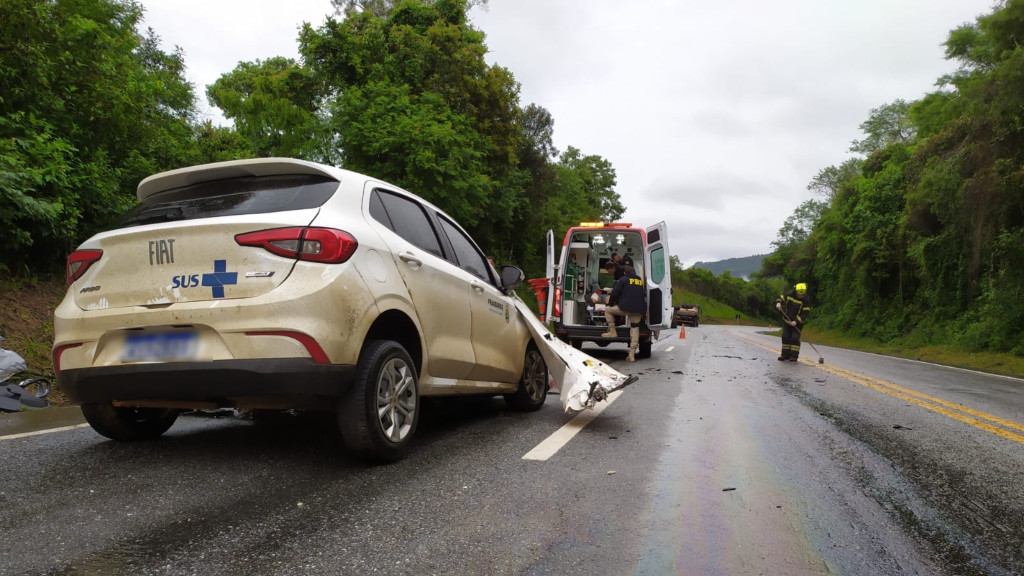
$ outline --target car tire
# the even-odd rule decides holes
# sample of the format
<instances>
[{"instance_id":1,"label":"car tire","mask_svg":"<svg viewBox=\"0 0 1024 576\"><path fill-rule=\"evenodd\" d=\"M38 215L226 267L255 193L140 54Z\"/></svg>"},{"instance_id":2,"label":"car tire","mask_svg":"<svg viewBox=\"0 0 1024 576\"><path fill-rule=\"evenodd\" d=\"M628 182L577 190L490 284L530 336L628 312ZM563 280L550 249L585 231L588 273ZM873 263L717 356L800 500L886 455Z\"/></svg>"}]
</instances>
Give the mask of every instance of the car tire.
<instances>
[{"instance_id":1,"label":"car tire","mask_svg":"<svg viewBox=\"0 0 1024 576\"><path fill-rule=\"evenodd\" d=\"M644 340L639 342L639 345L637 353L637 357L642 359L651 357L652 351L652 340Z\"/></svg>"},{"instance_id":2,"label":"car tire","mask_svg":"<svg viewBox=\"0 0 1024 576\"><path fill-rule=\"evenodd\" d=\"M143 408L117 407L107 403L84 403L81 407L85 419L96 432L108 438L119 441L135 441L155 439L168 430L174 423L178 415L178 410L162 408Z\"/></svg>"},{"instance_id":3,"label":"car tire","mask_svg":"<svg viewBox=\"0 0 1024 576\"><path fill-rule=\"evenodd\" d=\"M355 377L350 390L340 400L338 410L338 424L344 444L352 455L362 460L375 463L395 462L404 455L417 428L419 413L418 376L415 365L408 353L399 343L389 340L374 340L366 343L357 364Z\"/></svg>"},{"instance_id":4,"label":"car tire","mask_svg":"<svg viewBox=\"0 0 1024 576\"><path fill-rule=\"evenodd\" d=\"M531 343L526 349L523 372L517 389L514 393L503 396L507 403L514 410L527 412L539 410L544 404L549 388L549 376L547 367L543 357L535 345Z\"/></svg>"},{"instance_id":5,"label":"car tire","mask_svg":"<svg viewBox=\"0 0 1024 576\"><path fill-rule=\"evenodd\" d=\"M578 350L582 348L583 341L581 340L570 340L569 342L573 348Z\"/></svg>"},{"instance_id":6,"label":"car tire","mask_svg":"<svg viewBox=\"0 0 1024 576\"><path fill-rule=\"evenodd\" d=\"M698 327L699 325L699 320L694 319L693 327Z\"/></svg>"}]
</instances>

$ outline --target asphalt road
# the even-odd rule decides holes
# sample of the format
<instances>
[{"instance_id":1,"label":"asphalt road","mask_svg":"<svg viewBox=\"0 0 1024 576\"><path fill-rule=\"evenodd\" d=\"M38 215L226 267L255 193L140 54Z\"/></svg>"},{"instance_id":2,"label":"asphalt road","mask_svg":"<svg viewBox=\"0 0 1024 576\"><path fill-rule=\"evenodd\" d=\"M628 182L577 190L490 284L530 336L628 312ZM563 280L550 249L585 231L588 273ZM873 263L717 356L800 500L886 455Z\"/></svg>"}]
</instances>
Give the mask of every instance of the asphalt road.
<instances>
[{"instance_id":1,"label":"asphalt road","mask_svg":"<svg viewBox=\"0 0 1024 576\"><path fill-rule=\"evenodd\" d=\"M78 423L71 411L0 416L0 574L201 574L525 574L529 575L962 574L1022 574L1024 565L1024 382L818 346L821 357L805 344L801 363L777 362L778 341L749 327L705 326L688 329L685 341L666 333L650 359L626 364L624 346L584 347L585 352L642 377L598 413L575 419L561 413L557 395L532 415L507 411L499 398L427 402L412 454L399 463L371 468L344 455L331 418L302 415L252 422L229 417L187 416L156 442L130 444L108 441ZM547 459L523 459L541 444L549 447ZM64 428L59 432L20 436L47 426Z\"/></svg>"}]
</instances>

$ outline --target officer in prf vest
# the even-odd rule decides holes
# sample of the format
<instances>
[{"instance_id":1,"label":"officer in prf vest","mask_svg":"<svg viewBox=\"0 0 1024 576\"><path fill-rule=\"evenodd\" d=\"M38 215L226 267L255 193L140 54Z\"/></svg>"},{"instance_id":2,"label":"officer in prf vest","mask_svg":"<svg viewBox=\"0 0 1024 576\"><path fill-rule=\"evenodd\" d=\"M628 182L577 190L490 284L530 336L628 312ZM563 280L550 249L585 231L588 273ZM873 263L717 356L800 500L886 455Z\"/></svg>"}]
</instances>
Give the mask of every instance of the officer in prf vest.
<instances>
[{"instance_id":1,"label":"officer in prf vest","mask_svg":"<svg viewBox=\"0 0 1024 576\"><path fill-rule=\"evenodd\" d=\"M631 362L635 361L635 353L639 344L639 327L643 314L647 311L645 282L635 273L632 259L627 257L622 260L622 268L623 274L616 282L609 297L608 305L605 309L605 315L608 325L608 330L600 336L610 338L618 336L615 325L615 319L618 315L627 317L630 323L630 346L627 360Z\"/></svg>"}]
</instances>

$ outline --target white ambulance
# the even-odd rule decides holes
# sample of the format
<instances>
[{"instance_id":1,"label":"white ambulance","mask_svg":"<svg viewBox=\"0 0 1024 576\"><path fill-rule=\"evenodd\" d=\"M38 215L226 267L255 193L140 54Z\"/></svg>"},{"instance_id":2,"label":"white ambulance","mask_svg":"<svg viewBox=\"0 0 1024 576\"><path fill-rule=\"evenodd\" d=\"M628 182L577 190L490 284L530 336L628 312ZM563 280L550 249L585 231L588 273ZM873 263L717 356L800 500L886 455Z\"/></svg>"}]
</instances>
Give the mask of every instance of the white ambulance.
<instances>
[{"instance_id":1,"label":"white ambulance","mask_svg":"<svg viewBox=\"0 0 1024 576\"><path fill-rule=\"evenodd\" d=\"M643 317L640 328L640 341L637 358L650 358L653 340L657 340L660 330L670 328L672 318L671 279L666 223L662 222L646 229L634 227L628 223L583 222L577 227L569 228L563 240L561 252L556 262L554 233L549 230L547 234L547 302L545 318L553 322L556 337L579 349L587 340L603 347L614 342L629 343L629 327L625 324L618 324L615 338L606 338L601 336L607 329L604 311L606 300L614 284L614 277L608 270L608 263L616 253L633 260L636 273L644 280L647 291L648 312Z\"/></svg>"}]
</instances>

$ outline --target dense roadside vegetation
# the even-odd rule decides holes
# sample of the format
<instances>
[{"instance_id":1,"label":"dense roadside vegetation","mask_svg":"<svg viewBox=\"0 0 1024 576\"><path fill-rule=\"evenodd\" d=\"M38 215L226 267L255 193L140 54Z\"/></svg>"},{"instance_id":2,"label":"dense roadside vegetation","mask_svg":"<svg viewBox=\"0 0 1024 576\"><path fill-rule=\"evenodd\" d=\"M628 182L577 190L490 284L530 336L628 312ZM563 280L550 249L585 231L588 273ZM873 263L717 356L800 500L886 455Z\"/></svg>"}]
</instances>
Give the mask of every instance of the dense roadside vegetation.
<instances>
[{"instance_id":1,"label":"dense roadside vegetation","mask_svg":"<svg viewBox=\"0 0 1024 576\"><path fill-rule=\"evenodd\" d=\"M843 164L822 169L808 188L821 194L797 208L785 224L760 276L807 282L816 304L815 324L861 340L899 348L943 347L954 351L1024 354L1024 74L1024 0L1008 0L975 22L952 30L945 45L947 58L960 64L956 73L938 79L939 89L912 103L901 100L875 108L862 126L865 138L854 142L850 151L856 154Z\"/></svg>"},{"instance_id":2,"label":"dense roadside vegetation","mask_svg":"<svg viewBox=\"0 0 1024 576\"><path fill-rule=\"evenodd\" d=\"M797 282L808 282L815 312L806 336L820 342L1005 373L1024 374L1024 122L1024 0L999 2L991 13L951 31L945 44L947 58L960 64L956 73L937 79L937 90L914 102L900 100L874 108L861 126L865 137L852 143L849 160L820 170L807 187L817 195L799 206L783 225L762 270L748 283L727 274L716 276L698 269L673 269L674 286L716 298L752 316L774 320L770 303L781 291Z\"/></svg>"}]
</instances>

